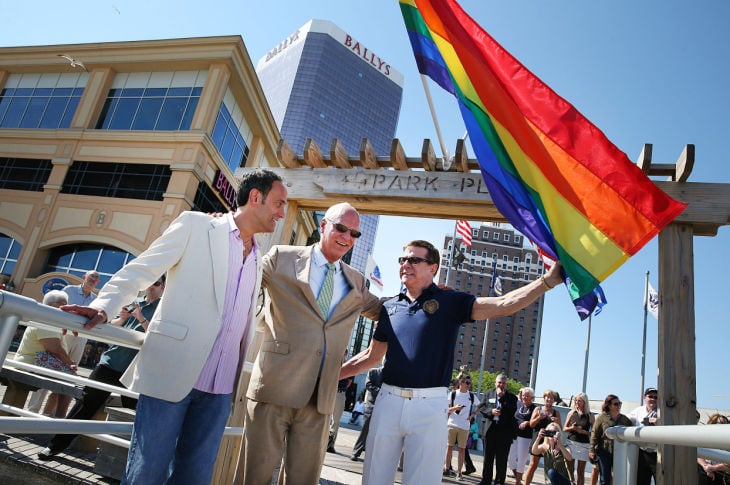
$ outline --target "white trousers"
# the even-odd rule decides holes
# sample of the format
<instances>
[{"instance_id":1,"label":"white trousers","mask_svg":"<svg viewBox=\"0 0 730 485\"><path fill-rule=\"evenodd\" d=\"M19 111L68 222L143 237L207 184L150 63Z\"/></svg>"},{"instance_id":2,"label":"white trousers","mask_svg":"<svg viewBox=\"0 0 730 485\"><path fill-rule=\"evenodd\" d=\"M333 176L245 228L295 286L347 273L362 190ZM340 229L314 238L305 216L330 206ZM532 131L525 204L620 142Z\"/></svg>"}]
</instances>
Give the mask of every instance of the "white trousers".
<instances>
[{"instance_id":1,"label":"white trousers","mask_svg":"<svg viewBox=\"0 0 730 485\"><path fill-rule=\"evenodd\" d=\"M511 470L515 470L519 473L523 473L527 462L530 458L530 454L531 438L517 437L515 441L512 442L510 449L508 460L508 468Z\"/></svg>"},{"instance_id":2,"label":"white trousers","mask_svg":"<svg viewBox=\"0 0 730 485\"><path fill-rule=\"evenodd\" d=\"M392 485L395 481L396 471L401 453L404 453L402 485L439 485L442 480L443 459L445 455L447 443L447 411L448 403L446 387L413 390L413 397L401 397L403 389L383 383L377 398L371 419L366 445L366 455L363 470L363 485Z\"/></svg>"}]
</instances>

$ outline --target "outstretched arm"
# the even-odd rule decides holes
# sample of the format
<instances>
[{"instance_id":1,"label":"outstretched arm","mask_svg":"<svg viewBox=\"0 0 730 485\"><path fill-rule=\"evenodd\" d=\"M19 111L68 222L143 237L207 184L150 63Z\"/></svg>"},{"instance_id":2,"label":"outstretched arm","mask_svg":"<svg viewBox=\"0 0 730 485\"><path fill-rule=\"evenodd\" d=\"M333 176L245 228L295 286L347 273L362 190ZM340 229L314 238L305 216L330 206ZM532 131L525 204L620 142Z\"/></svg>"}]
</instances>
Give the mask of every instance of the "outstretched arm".
<instances>
[{"instance_id":1,"label":"outstretched arm","mask_svg":"<svg viewBox=\"0 0 730 485\"><path fill-rule=\"evenodd\" d=\"M504 295L497 297L479 297L474 304L471 316L473 320L484 320L496 317L511 315L532 303L545 293L563 281L561 273L562 265L558 262L544 275L527 285L516 289Z\"/></svg>"},{"instance_id":2,"label":"outstretched arm","mask_svg":"<svg viewBox=\"0 0 730 485\"><path fill-rule=\"evenodd\" d=\"M370 346L343 364L340 373L339 379L353 376L373 367L380 363L387 350L387 343L371 339Z\"/></svg>"}]
</instances>

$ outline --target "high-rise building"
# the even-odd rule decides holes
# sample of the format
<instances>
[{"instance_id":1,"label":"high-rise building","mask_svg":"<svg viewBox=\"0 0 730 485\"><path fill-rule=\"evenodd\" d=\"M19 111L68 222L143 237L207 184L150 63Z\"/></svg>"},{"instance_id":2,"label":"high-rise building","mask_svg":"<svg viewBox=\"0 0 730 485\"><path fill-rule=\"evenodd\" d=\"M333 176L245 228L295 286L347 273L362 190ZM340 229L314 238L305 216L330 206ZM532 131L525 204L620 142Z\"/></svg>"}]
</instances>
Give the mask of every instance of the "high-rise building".
<instances>
[{"instance_id":1,"label":"high-rise building","mask_svg":"<svg viewBox=\"0 0 730 485\"><path fill-rule=\"evenodd\" d=\"M524 237L508 225L497 223L483 223L476 227L472 227L473 242L468 248L460 237L456 238L456 251L464 256L463 263L449 267L453 236L446 236L442 253L442 268L439 275L439 283L444 283L453 288L478 296L485 296L508 292L525 285L541 276L544 270L536 250L524 247ZM484 370L503 374L522 383L529 384L532 370L533 358L539 344L537 340L542 320L543 296L534 302L511 316L490 319L486 326L481 322L465 324L460 330L455 350L454 369L466 364L472 369L479 369L484 348Z\"/></svg>"},{"instance_id":2,"label":"high-rise building","mask_svg":"<svg viewBox=\"0 0 730 485\"><path fill-rule=\"evenodd\" d=\"M257 64L257 74L282 136L297 153L302 152L306 139L311 137L323 152L329 151L333 139L338 139L348 154L358 154L363 137L368 138L376 154L387 154L396 132L402 97L403 76L385 60L332 22L314 19L306 23L268 52ZM364 273L368 256L372 251L378 224L378 215L361 215L361 237L345 260ZM354 330L349 351L358 352L368 345L372 330L372 322L361 319ZM322 216L314 214L318 221Z\"/></svg>"}]
</instances>

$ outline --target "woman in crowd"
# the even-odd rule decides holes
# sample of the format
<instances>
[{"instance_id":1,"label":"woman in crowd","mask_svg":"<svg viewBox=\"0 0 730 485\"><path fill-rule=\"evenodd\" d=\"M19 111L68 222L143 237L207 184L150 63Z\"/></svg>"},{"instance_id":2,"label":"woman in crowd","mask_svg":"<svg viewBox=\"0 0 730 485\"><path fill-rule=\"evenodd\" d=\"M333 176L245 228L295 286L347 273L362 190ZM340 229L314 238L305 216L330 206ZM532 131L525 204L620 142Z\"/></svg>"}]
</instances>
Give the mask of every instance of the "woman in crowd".
<instances>
[{"instance_id":1,"label":"woman in crowd","mask_svg":"<svg viewBox=\"0 0 730 485\"><path fill-rule=\"evenodd\" d=\"M589 451L589 458L591 461L597 458L600 468L600 485L611 485L613 457L613 441L604 434L609 427L616 426L633 426L631 420L620 412L622 403L617 395L609 394L604 400L602 407L602 412L595 420L590 440Z\"/></svg>"},{"instance_id":2,"label":"woman in crowd","mask_svg":"<svg viewBox=\"0 0 730 485\"><path fill-rule=\"evenodd\" d=\"M577 485L584 485L586 463L588 460L588 452L590 437L590 428L593 426L595 419L590 411L588 398L586 394L581 392L574 397L573 402L573 409L568 413L563 430L568 433L568 445L572 453L574 460L567 465L573 470L575 469L574 461L577 461Z\"/></svg>"},{"instance_id":3,"label":"woman in crowd","mask_svg":"<svg viewBox=\"0 0 730 485\"><path fill-rule=\"evenodd\" d=\"M536 406L534 402L534 390L528 386L520 390L520 398L515 415L517 423L517 437L511 446L509 458L509 466L515 477L515 485L521 485L522 476L524 472L526 462L530 456L530 449L532 438L532 429L530 426L530 421L533 412Z\"/></svg>"},{"instance_id":4,"label":"woman in crowd","mask_svg":"<svg viewBox=\"0 0 730 485\"><path fill-rule=\"evenodd\" d=\"M62 344L60 329L47 330L29 326L25 330L15 355L14 360L55 370L75 374L77 367ZM55 402L48 401L43 414L64 418L72 397L60 394ZM43 304L57 308L67 304L68 296L65 292L58 290L51 290L44 295ZM29 409L34 412L38 412L47 393L46 389L34 392L29 403Z\"/></svg>"},{"instance_id":5,"label":"woman in crowd","mask_svg":"<svg viewBox=\"0 0 730 485\"><path fill-rule=\"evenodd\" d=\"M560 437L560 428L558 424L554 423L549 423L546 428L542 429L538 432L538 440L535 440L531 448L531 452L533 456L542 456L544 463L545 474L552 485L571 485L572 481L571 477L572 471L569 467L568 463L574 461L573 457L569 448L565 447Z\"/></svg>"},{"instance_id":6,"label":"woman in crowd","mask_svg":"<svg viewBox=\"0 0 730 485\"><path fill-rule=\"evenodd\" d=\"M730 465L723 463L715 462L701 458L697 458L699 473L698 485L730 485ZM728 417L717 413L708 418L707 424L728 424Z\"/></svg>"},{"instance_id":7,"label":"woman in crowd","mask_svg":"<svg viewBox=\"0 0 730 485\"><path fill-rule=\"evenodd\" d=\"M539 435L539 431L546 428L549 424L553 423L557 424L560 430L562 424L559 412L553 407L558 394L554 391L549 389L543 392L544 405L534 408L530 421L530 426L532 430L533 441L541 444L542 439ZM527 471L524 476L524 484L529 485L539 464L540 459L542 455L531 453L531 459Z\"/></svg>"}]
</instances>

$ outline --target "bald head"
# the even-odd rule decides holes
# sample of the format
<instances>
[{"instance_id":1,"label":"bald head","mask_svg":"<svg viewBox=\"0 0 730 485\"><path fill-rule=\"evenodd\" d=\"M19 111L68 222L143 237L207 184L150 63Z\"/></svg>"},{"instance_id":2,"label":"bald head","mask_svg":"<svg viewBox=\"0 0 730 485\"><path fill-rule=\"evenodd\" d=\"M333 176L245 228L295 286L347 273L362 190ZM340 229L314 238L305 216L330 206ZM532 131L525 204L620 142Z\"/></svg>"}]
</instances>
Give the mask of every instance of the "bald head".
<instances>
[{"instance_id":1,"label":"bald head","mask_svg":"<svg viewBox=\"0 0 730 485\"><path fill-rule=\"evenodd\" d=\"M357 217L359 227L359 214L355 208L349 203L343 202L334 205L328 208L325 214L324 218L334 221L339 221L341 217L347 214L351 214Z\"/></svg>"}]
</instances>

